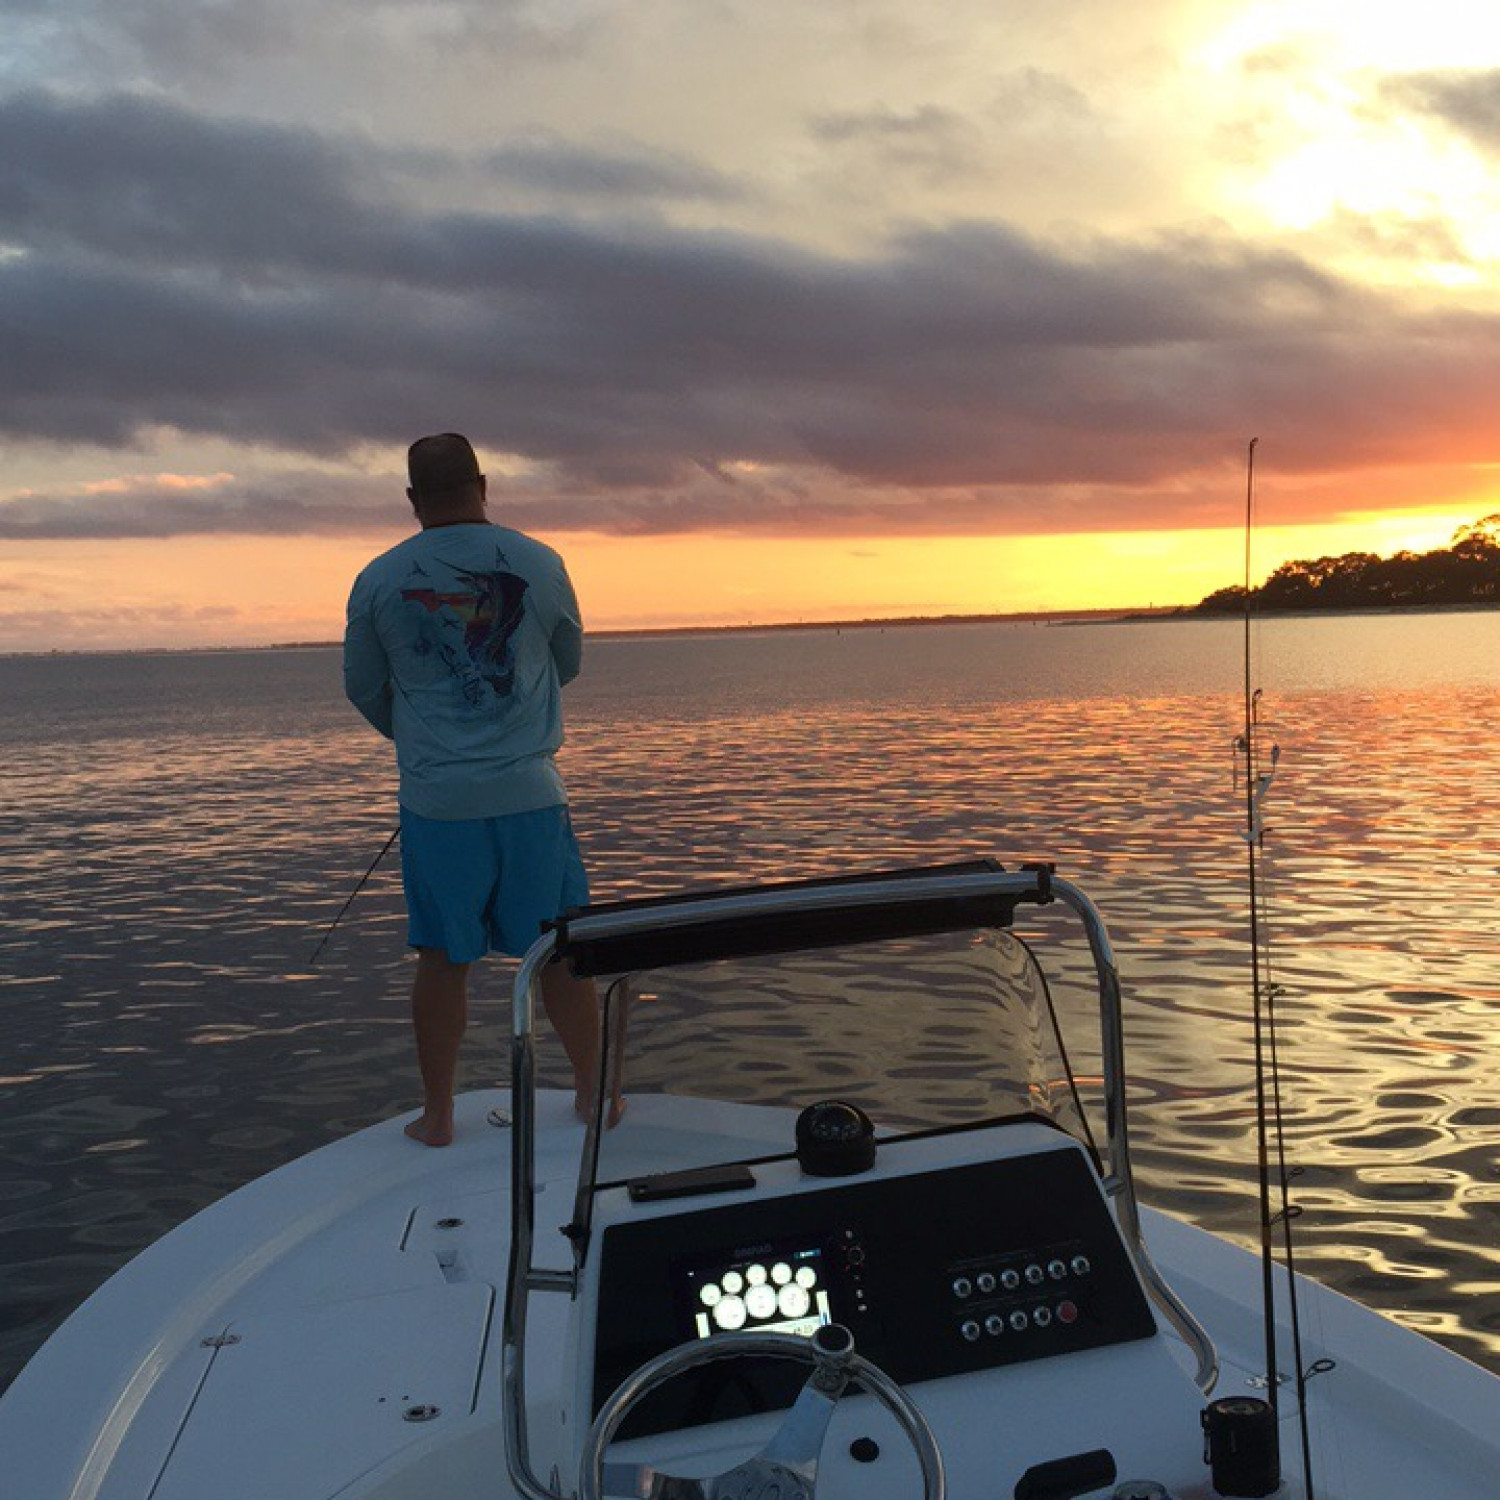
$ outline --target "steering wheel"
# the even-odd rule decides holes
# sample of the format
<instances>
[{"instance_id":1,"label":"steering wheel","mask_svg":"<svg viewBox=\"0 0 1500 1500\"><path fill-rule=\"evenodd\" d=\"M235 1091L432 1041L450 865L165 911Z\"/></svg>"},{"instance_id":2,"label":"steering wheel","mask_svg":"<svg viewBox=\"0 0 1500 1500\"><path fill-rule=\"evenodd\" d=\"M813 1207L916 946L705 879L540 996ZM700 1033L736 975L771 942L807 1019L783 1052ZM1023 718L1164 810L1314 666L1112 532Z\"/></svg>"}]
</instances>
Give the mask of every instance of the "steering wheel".
<instances>
[{"instance_id":1,"label":"steering wheel","mask_svg":"<svg viewBox=\"0 0 1500 1500\"><path fill-rule=\"evenodd\" d=\"M729 1333L682 1344L643 1365L620 1385L600 1410L588 1434L580 1464L579 1500L601 1500L607 1495L642 1500L813 1500L821 1450L835 1405L851 1380L856 1380L892 1414L915 1451L921 1468L924 1500L946 1500L943 1463L929 1424L904 1390L883 1371L855 1353L853 1336L844 1325L831 1324L818 1328L810 1338L781 1333ZM814 1370L776 1433L758 1454L721 1474L701 1479L672 1476L646 1465L603 1462L603 1454L627 1415L651 1392L676 1375L721 1360L765 1355L813 1362Z\"/></svg>"}]
</instances>

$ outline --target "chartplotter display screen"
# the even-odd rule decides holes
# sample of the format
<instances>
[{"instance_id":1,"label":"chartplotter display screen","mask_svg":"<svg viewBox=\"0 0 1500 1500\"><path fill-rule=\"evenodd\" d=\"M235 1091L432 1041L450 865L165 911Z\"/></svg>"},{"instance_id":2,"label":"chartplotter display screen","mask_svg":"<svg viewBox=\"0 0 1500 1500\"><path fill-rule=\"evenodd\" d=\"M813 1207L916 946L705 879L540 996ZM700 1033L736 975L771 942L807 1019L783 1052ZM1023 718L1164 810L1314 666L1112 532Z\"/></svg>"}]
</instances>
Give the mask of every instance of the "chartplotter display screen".
<instances>
[{"instance_id":1,"label":"chartplotter display screen","mask_svg":"<svg viewBox=\"0 0 1500 1500\"><path fill-rule=\"evenodd\" d=\"M833 1320L828 1273L822 1248L802 1246L767 1246L749 1251L717 1256L706 1262L699 1260L673 1267L678 1277L686 1326L682 1330L684 1337L708 1338L721 1332L783 1332L807 1336Z\"/></svg>"}]
</instances>

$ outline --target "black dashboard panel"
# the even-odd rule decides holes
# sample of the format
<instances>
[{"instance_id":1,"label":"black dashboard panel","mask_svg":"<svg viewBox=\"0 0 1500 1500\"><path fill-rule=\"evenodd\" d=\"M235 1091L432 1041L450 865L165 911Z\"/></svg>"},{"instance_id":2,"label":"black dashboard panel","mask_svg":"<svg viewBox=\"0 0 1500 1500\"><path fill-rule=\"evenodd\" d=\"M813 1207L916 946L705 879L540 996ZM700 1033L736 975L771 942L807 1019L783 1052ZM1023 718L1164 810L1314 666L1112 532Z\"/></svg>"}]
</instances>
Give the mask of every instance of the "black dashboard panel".
<instances>
[{"instance_id":1,"label":"black dashboard panel","mask_svg":"<svg viewBox=\"0 0 1500 1500\"><path fill-rule=\"evenodd\" d=\"M1156 1324L1085 1156L1061 1149L904 1176L866 1177L783 1197L748 1196L731 1204L609 1226L602 1236L593 1409L644 1361L681 1342L737 1329L808 1331L819 1322L837 1321L851 1328L859 1351L904 1384L1151 1337ZM717 1420L790 1404L808 1368L788 1360L718 1362L659 1391L637 1411L630 1435Z\"/></svg>"}]
</instances>

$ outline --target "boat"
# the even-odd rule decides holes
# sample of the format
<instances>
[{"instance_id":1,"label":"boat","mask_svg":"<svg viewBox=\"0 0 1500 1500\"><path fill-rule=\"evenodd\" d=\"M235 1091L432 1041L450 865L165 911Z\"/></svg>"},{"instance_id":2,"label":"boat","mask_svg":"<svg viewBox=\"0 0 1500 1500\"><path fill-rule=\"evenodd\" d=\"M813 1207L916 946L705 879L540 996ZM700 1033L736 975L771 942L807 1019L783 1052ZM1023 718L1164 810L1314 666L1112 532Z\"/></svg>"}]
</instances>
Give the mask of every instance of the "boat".
<instances>
[{"instance_id":1,"label":"boat","mask_svg":"<svg viewBox=\"0 0 1500 1500\"><path fill-rule=\"evenodd\" d=\"M566 914L520 963L511 1004L510 1084L461 1095L453 1146L418 1150L393 1118L273 1170L182 1224L114 1275L55 1332L0 1400L0 1489L22 1500L562 1500L612 1494L672 1500L877 1499L1208 1500L1223 1494L1362 1500L1491 1500L1500 1490L1500 1377L1265 1257L1139 1203L1131 1170L1121 985L1105 922L1089 897L1049 866L974 861L600 904ZM606 1036L618 1045L629 1000L629 1107L616 1128L578 1116L571 1089L554 1087L535 1023L539 974L557 960L604 985Z\"/></svg>"}]
</instances>

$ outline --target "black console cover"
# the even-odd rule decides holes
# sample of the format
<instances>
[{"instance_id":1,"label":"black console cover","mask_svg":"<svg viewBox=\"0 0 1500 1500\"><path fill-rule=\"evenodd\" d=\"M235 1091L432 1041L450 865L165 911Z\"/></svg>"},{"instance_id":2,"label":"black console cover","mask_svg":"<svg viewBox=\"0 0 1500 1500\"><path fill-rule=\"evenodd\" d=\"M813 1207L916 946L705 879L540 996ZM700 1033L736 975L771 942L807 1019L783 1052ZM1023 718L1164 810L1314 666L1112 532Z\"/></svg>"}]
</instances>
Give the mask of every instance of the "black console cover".
<instances>
[{"instance_id":1,"label":"black console cover","mask_svg":"<svg viewBox=\"0 0 1500 1500\"><path fill-rule=\"evenodd\" d=\"M840 1321L852 1330L858 1350L902 1384L1043 1358L1151 1336L1155 1321L1085 1155L1068 1148L915 1174L818 1185L791 1196L767 1197L759 1190L732 1204L610 1226L602 1237L593 1409L641 1364L676 1344L733 1327L807 1329L812 1321ZM691 1425L788 1405L804 1380L808 1367L788 1360L719 1362L667 1386L639 1408L627 1431L632 1434ZM780 1285L790 1288L778 1312L771 1294Z\"/></svg>"}]
</instances>

